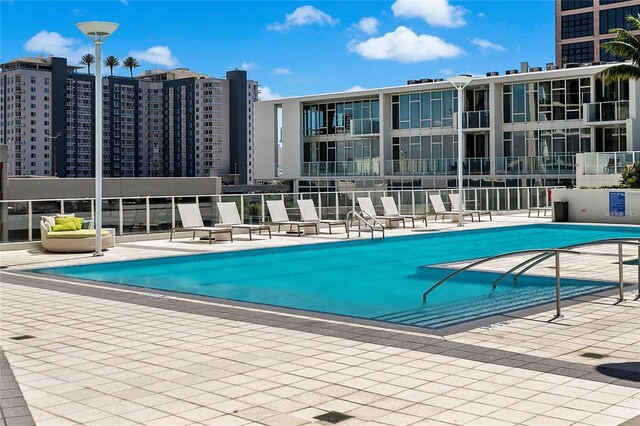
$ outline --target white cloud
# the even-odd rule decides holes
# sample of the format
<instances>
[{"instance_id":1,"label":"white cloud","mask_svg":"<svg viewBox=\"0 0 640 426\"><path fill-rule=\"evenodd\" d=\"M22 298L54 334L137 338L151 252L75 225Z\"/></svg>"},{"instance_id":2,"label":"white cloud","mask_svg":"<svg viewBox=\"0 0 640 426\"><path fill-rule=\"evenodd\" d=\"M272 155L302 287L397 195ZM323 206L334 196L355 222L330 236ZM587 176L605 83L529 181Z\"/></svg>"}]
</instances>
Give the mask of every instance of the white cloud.
<instances>
[{"instance_id":1,"label":"white cloud","mask_svg":"<svg viewBox=\"0 0 640 426\"><path fill-rule=\"evenodd\" d=\"M486 14L483 12L479 12L478 14L477 12L477 17L482 18L486 17Z\"/></svg>"},{"instance_id":2,"label":"white cloud","mask_svg":"<svg viewBox=\"0 0 640 426\"><path fill-rule=\"evenodd\" d=\"M275 92L272 92L270 88L267 86L261 86L260 89L260 93L259 98L264 101L269 100L282 98L283 96Z\"/></svg>"},{"instance_id":3,"label":"white cloud","mask_svg":"<svg viewBox=\"0 0 640 426\"><path fill-rule=\"evenodd\" d=\"M284 32L294 27L316 24L321 26L328 25L333 26L340 22L339 20L334 18L322 11L310 5L298 7L292 14L286 14L285 21L284 23L277 22L273 24L268 25L267 29L271 30Z\"/></svg>"},{"instance_id":4,"label":"white cloud","mask_svg":"<svg viewBox=\"0 0 640 426\"><path fill-rule=\"evenodd\" d=\"M503 52L507 50L506 48L498 44L497 44L485 39L475 38L471 40L472 44L473 44L480 47L482 51L493 50Z\"/></svg>"},{"instance_id":5,"label":"white cloud","mask_svg":"<svg viewBox=\"0 0 640 426\"><path fill-rule=\"evenodd\" d=\"M432 60L442 58L451 58L464 54L464 51L459 47L455 45L447 43L443 40L435 36L427 35L418 35L404 26L400 26L395 31L376 38L371 38L365 41L361 42L354 40L349 44L348 49L359 54L367 59L378 60L391 60L406 63L418 62Z\"/></svg>"},{"instance_id":6,"label":"white cloud","mask_svg":"<svg viewBox=\"0 0 640 426\"><path fill-rule=\"evenodd\" d=\"M286 68L277 68L272 72L277 75L293 75L293 72L290 70Z\"/></svg>"},{"instance_id":7,"label":"white cloud","mask_svg":"<svg viewBox=\"0 0 640 426\"><path fill-rule=\"evenodd\" d=\"M256 68L256 64L251 62L243 61L241 65L240 69L247 71L251 70Z\"/></svg>"},{"instance_id":8,"label":"white cloud","mask_svg":"<svg viewBox=\"0 0 640 426\"><path fill-rule=\"evenodd\" d=\"M95 48L88 40L84 43L82 39L72 38L67 38L56 32L49 32L45 30L41 30L27 41L22 47L28 52L41 54L44 52L45 55L52 54L59 57L66 57L69 64L76 64L85 53L94 53Z\"/></svg>"},{"instance_id":9,"label":"white cloud","mask_svg":"<svg viewBox=\"0 0 640 426\"><path fill-rule=\"evenodd\" d=\"M179 60L173 56L168 46L154 46L142 51L131 51L129 55L149 63L154 64L162 65L168 67L172 67L178 64Z\"/></svg>"},{"instance_id":10,"label":"white cloud","mask_svg":"<svg viewBox=\"0 0 640 426\"><path fill-rule=\"evenodd\" d=\"M453 74L453 72L452 70L448 68L445 68L440 70L441 74L446 75L444 76L449 76Z\"/></svg>"},{"instance_id":11,"label":"white cloud","mask_svg":"<svg viewBox=\"0 0 640 426\"><path fill-rule=\"evenodd\" d=\"M378 31L379 20L374 17L365 17L360 19L358 23L353 25L353 29L354 28L368 35L375 35Z\"/></svg>"},{"instance_id":12,"label":"white cloud","mask_svg":"<svg viewBox=\"0 0 640 426\"><path fill-rule=\"evenodd\" d=\"M369 90L361 86L357 85L352 87L351 87L346 90L346 92L354 92L366 90Z\"/></svg>"},{"instance_id":13,"label":"white cloud","mask_svg":"<svg viewBox=\"0 0 640 426\"><path fill-rule=\"evenodd\" d=\"M396 17L411 18L421 18L431 26L455 28L467 25L463 15L468 11L461 6L451 6L448 0L396 0L391 9Z\"/></svg>"}]
</instances>

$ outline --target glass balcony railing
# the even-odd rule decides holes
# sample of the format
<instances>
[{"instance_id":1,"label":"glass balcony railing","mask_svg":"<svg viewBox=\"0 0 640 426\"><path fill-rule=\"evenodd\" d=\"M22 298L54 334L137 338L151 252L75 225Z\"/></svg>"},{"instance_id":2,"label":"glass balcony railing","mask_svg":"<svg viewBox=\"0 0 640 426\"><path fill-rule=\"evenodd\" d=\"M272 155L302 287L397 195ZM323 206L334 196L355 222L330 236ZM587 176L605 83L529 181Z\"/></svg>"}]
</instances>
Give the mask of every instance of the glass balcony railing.
<instances>
[{"instance_id":1,"label":"glass balcony railing","mask_svg":"<svg viewBox=\"0 0 640 426\"><path fill-rule=\"evenodd\" d=\"M103 198L103 228L114 228L117 236L127 236L128 240L147 239L146 235L156 234L155 238L169 238L168 232L175 227L181 227L181 220L175 205L183 203L198 203L206 227L220 222L216 202L235 202L244 223L263 223L268 220L265 200L284 199L291 220L299 220L299 213L294 200L304 198L313 199L321 219L345 218L348 212L354 208L358 196L370 196L377 211L383 210L380 198L384 196L394 196L401 214L420 214L434 211L428 201L428 194L440 194L445 201L446 195L456 190L403 190L365 191L343 190L335 192L252 194L225 194L165 196L145 196L133 198ZM0 200L0 244L38 241L40 237L40 219L42 215L66 214L73 213L78 217L94 219L95 203L94 199L42 199L38 200ZM535 187L465 188L466 208L474 210L516 211L534 207L547 206L549 202L548 193L553 187Z\"/></svg>"},{"instance_id":2,"label":"glass balcony railing","mask_svg":"<svg viewBox=\"0 0 640 426\"><path fill-rule=\"evenodd\" d=\"M444 159L395 160L389 160L385 161L385 176L414 176L437 175L457 175L458 171L457 166L458 163L457 158L448 158ZM466 158L463 162L463 175L490 175L490 160L487 156L482 158Z\"/></svg>"},{"instance_id":3,"label":"glass balcony railing","mask_svg":"<svg viewBox=\"0 0 640 426\"><path fill-rule=\"evenodd\" d=\"M635 151L633 152L611 152L589 153L584 154L585 162L584 175L620 174L627 166L635 164L640 164L640 151Z\"/></svg>"},{"instance_id":4,"label":"glass balcony railing","mask_svg":"<svg viewBox=\"0 0 640 426\"><path fill-rule=\"evenodd\" d=\"M361 160L359 161L346 161L324 162L302 162L302 176L380 176L380 162L372 160Z\"/></svg>"},{"instance_id":5,"label":"glass balcony railing","mask_svg":"<svg viewBox=\"0 0 640 426\"><path fill-rule=\"evenodd\" d=\"M349 122L351 123L350 127L352 135L366 135L375 134L379 133L380 126L379 119L353 119Z\"/></svg>"},{"instance_id":6,"label":"glass balcony railing","mask_svg":"<svg viewBox=\"0 0 640 426\"><path fill-rule=\"evenodd\" d=\"M484 110L482 111L471 111L463 113L463 129L490 128L489 118L490 120L490 110Z\"/></svg>"},{"instance_id":7,"label":"glass balcony railing","mask_svg":"<svg viewBox=\"0 0 640 426\"><path fill-rule=\"evenodd\" d=\"M537 174L571 174L575 173L575 154L569 155L526 156L508 157L500 157L496 158L496 173L510 175Z\"/></svg>"},{"instance_id":8,"label":"glass balcony railing","mask_svg":"<svg viewBox=\"0 0 640 426\"><path fill-rule=\"evenodd\" d=\"M629 119L629 101L616 101L614 102L608 102L592 103L587 105L587 112L586 117L588 123L618 121Z\"/></svg>"}]
</instances>

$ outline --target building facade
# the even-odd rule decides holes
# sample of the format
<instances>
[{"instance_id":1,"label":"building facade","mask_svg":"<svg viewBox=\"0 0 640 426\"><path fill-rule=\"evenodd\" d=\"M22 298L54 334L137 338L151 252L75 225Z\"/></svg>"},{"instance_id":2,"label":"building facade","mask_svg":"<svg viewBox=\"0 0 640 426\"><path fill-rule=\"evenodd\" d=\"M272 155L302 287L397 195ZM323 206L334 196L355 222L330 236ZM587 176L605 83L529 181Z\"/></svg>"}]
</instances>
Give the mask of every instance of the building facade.
<instances>
[{"instance_id":1,"label":"building facade","mask_svg":"<svg viewBox=\"0 0 640 426\"><path fill-rule=\"evenodd\" d=\"M345 189L447 188L456 186L458 140L456 127L458 108L457 92L448 81L429 81L421 83L389 88L272 100L256 103L255 175L259 179L284 179L294 181L300 191L331 191ZM470 187L537 186L542 185L571 184L575 183L575 154L579 152L631 151L640 149L640 83L635 81L605 85L594 77L605 66L589 66L576 68L542 70L538 68L527 68L521 74L511 69L508 74L474 78L464 91L463 123L464 185Z\"/></svg>"},{"instance_id":2,"label":"building facade","mask_svg":"<svg viewBox=\"0 0 640 426\"><path fill-rule=\"evenodd\" d=\"M614 36L609 30L615 28L621 28L630 29L625 17L631 15L636 16L640 15L640 0L555 0L556 52L555 50L556 64L562 67L566 64L581 64L599 62L612 62L620 60L607 52L602 47L603 43L613 40Z\"/></svg>"},{"instance_id":3,"label":"building facade","mask_svg":"<svg viewBox=\"0 0 640 426\"><path fill-rule=\"evenodd\" d=\"M245 71L231 71L226 78L214 78L182 68L166 71L147 71L134 78L111 76L103 77L103 169L105 177L198 177L221 176L236 173L244 183L253 182L252 167L231 165L238 162L237 152L245 153L240 159L251 158L253 124L251 110L258 94L258 83L247 79ZM0 139L8 148L8 171L11 176L28 175L70 177L93 177L94 169L95 76L78 72L80 67L68 66L65 58L37 57L19 59L0 65Z\"/></svg>"}]
</instances>

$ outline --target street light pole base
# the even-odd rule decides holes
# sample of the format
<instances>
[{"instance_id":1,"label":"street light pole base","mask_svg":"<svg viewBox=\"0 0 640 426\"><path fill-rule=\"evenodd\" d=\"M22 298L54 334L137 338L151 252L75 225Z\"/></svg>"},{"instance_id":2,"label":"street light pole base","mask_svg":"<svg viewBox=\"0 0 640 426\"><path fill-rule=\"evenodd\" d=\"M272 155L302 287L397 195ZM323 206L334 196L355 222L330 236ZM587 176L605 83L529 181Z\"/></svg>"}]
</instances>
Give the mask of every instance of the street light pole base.
<instances>
[{"instance_id":1,"label":"street light pole base","mask_svg":"<svg viewBox=\"0 0 640 426\"><path fill-rule=\"evenodd\" d=\"M100 257L104 256L104 253L102 252L95 252L91 255L94 257Z\"/></svg>"},{"instance_id":2,"label":"street light pole base","mask_svg":"<svg viewBox=\"0 0 640 426\"><path fill-rule=\"evenodd\" d=\"M464 227L464 224L463 223L459 223L458 222L457 227Z\"/></svg>"}]
</instances>

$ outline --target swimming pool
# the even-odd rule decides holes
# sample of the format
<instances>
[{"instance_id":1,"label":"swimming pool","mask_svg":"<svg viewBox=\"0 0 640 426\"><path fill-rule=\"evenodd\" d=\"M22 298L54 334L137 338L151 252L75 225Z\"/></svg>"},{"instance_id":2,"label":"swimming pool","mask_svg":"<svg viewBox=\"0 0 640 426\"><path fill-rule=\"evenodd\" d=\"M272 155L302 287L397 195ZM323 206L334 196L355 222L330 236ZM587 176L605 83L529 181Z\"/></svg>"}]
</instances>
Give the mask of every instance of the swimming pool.
<instances>
[{"instance_id":1,"label":"swimming pool","mask_svg":"<svg viewBox=\"0 0 640 426\"><path fill-rule=\"evenodd\" d=\"M430 295L427 304L422 304L421 293L450 271L429 266L443 263L485 257L517 250L558 247L605 238L640 237L640 227L616 226L548 225L544 224L449 232L430 233L385 239L352 241L244 251L42 269L37 272L140 287L178 292L384 321L430 328L438 328L470 320L549 302L555 298L553 279L528 277L516 287L505 284L492 291L493 274L478 272L465 273L460 279L441 286ZM563 280L563 296L570 296L611 288L614 283ZM439 312L448 312L445 320Z\"/></svg>"}]
</instances>

